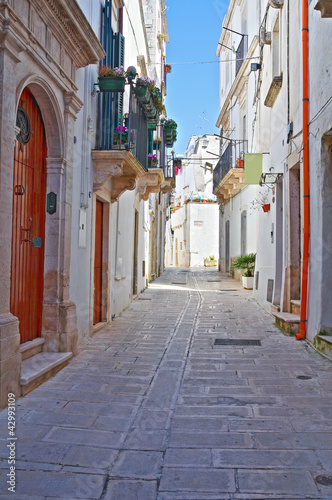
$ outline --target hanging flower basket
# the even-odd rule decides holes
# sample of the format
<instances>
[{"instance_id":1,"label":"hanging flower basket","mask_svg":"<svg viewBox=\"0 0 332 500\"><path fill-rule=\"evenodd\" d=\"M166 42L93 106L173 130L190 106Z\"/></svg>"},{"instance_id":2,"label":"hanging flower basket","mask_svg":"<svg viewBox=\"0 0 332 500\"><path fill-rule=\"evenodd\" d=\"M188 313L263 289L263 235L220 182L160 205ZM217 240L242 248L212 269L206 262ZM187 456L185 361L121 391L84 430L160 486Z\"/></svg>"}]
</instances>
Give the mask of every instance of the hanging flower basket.
<instances>
[{"instance_id":1,"label":"hanging flower basket","mask_svg":"<svg viewBox=\"0 0 332 500\"><path fill-rule=\"evenodd\" d=\"M156 120L159 114L153 102L151 92L148 84L137 84L134 91L137 99L141 106L145 115L148 120Z\"/></svg>"},{"instance_id":2,"label":"hanging flower basket","mask_svg":"<svg viewBox=\"0 0 332 500\"><path fill-rule=\"evenodd\" d=\"M124 92L125 84L125 77L99 77L98 80L98 84L101 92Z\"/></svg>"},{"instance_id":3,"label":"hanging flower basket","mask_svg":"<svg viewBox=\"0 0 332 500\"><path fill-rule=\"evenodd\" d=\"M167 147L172 147L177 138L177 125L175 121L171 119L168 119L164 124L163 132L164 134L164 140Z\"/></svg>"},{"instance_id":4,"label":"hanging flower basket","mask_svg":"<svg viewBox=\"0 0 332 500\"><path fill-rule=\"evenodd\" d=\"M142 104L149 104L151 101L151 95L148 84L139 84L137 83L134 89L137 100Z\"/></svg>"}]
</instances>

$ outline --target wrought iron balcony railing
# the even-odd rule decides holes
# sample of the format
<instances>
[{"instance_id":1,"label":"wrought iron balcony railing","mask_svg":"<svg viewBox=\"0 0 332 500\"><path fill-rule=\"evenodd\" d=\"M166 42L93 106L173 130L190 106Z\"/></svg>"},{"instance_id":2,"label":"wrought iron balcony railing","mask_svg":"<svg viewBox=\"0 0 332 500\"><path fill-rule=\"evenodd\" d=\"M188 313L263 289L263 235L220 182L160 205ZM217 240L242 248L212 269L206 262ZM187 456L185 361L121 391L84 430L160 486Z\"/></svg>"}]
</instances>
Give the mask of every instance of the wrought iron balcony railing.
<instances>
[{"instance_id":1,"label":"wrought iron balcony railing","mask_svg":"<svg viewBox=\"0 0 332 500\"><path fill-rule=\"evenodd\" d=\"M130 88L129 111L128 118L124 120L122 115L118 113L120 108L121 110L123 105L119 106L119 100L123 100L123 94L114 92L103 93L99 94L98 116L96 146L96 150L117 150L130 151L137 159L146 171L148 168L148 122L138 102L131 86Z\"/></svg>"},{"instance_id":2,"label":"wrought iron balcony railing","mask_svg":"<svg viewBox=\"0 0 332 500\"><path fill-rule=\"evenodd\" d=\"M213 174L213 190L215 190L222 180L233 166L233 160L232 143L230 142L214 169Z\"/></svg>"}]
</instances>

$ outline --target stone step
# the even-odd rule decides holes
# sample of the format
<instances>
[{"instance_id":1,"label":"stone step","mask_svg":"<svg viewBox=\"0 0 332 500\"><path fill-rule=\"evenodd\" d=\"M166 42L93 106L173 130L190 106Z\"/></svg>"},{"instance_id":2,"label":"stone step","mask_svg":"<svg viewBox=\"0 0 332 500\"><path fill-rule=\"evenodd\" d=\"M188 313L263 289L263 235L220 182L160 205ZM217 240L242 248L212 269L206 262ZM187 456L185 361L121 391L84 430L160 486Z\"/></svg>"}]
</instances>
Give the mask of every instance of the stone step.
<instances>
[{"instance_id":1,"label":"stone step","mask_svg":"<svg viewBox=\"0 0 332 500\"><path fill-rule=\"evenodd\" d=\"M300 325L300 316L291 313L283 312L277 312L272 314L275 318L275 323L278 328L284 333L288 335L294 335L299 333Z\"/></svg>"},{"instance_id":2,"label":"stone step","mask_svg":"<svg viewBox=\"0 0 332 500\"><path fill-rule=\"evenodd\" d=\"M300 316L301 306L301 301L299 300L291 300L291 310L292 314L294 314Z\"/></svg>"},{"instance_id":3,"label":"stone step","mask_svg":"<svg viewBox=\"0 0 332 500\"><path fill-rule=\"evenodd\" d=\"M66 366L73 355L71 352L61 353L43 352L22 361L20 384L22 397L51 377L65 366Z\"/></svg>"},{"instance_id":4,"label":"stone step","mask_svg":"<svg viewBox=\"0 0 332 500\"><path fill-rule=\"evenodd\" d=\"M35 339L24 343L20 345L20 350L22 357L22 361L36 355L37 354L41 352L42 352L44 343L45 343L45 339L41 338L37 338Z\"/></svg>"},{"instance_id":5,"label":"stone step","mask_svg":"<svg viewBox=\"0 0 332 500\"><path fill-rule=\"evenodd\" d=\"M315 348L329 359L332 361L332 335L318 335L315 337L314 344Z\"/></svg>"},{"instance_id":6,"label":"stone step","mask_svg":"<svg viewBox=\"0 0 332 500\"><path fill-rule=\"evenodd\" d=\"M278 313L280 310L280 306L272 304L271 304L270 308L271 314Z\"/></svg>"}]
</instances>

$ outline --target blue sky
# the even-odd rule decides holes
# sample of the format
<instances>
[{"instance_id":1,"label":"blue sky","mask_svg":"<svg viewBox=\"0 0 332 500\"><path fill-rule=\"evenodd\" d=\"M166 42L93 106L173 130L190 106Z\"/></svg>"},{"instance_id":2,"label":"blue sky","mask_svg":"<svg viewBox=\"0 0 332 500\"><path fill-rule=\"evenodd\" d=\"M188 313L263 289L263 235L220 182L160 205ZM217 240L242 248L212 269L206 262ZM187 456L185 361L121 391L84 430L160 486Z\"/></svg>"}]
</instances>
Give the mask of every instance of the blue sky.
<instances>
[{"instance_id":1,"label":"blue sky","mask_svg":"<svg viewBox=\"0 0 332 500\"><path fill-rule=\"evenodd\" d=\"M169 37L170 41L166 48L166 62L172 64L172 71L167 77L167 96L166 100L167 118L172 118L178 123L178 138L173 147L176 154L183 154L192 135L202 135L206 133L219 133L215 124L219 113L219 63L180 65L173 63L212 61L219 61L215 54L221 31L223 19L226 13L229 2L225 0L166 0Z\"/></svg>"}]
</instances>

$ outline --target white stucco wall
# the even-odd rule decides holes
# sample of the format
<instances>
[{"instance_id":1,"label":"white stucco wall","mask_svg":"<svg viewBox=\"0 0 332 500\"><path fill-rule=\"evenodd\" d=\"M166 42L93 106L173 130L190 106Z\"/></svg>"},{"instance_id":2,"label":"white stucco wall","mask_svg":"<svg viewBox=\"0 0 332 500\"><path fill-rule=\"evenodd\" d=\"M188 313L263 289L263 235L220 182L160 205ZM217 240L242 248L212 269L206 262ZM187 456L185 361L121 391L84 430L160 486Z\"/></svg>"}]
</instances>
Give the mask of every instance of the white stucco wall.
<instances>
[{"instance_id":1,"label":"white stucco wall","mask_svg":"<svg viewBox=\"0 0 332 500\"><path fill-rule=\"evenodd\" d=\"M313 120L309 127L310 135L309 149L310 157L310 260L309 301L307 333L307 337L311 342L319 332L332 333L332 310L330 306L332 285L332 246L331 242L332 226L332 183L331 179L332 165L331 151L332 143L332 131L331 104L325 106L331 95L332 56L328 50L321 50L322 47L326 47L326 40L330 39L332 24L332 19L322 18L320 12L313 9L314 1L309 8L309 41L310 45L309 56L310 82L310 119ZM319 50L314 50L316 46Z\"/></svg>"},{"instance_id":2,"label":"white stucco wall","mask_svg":"<svg viewBox=\"0 0 332 500\"><path fill-rule=\"evenodd\" d=\"M189 228L189 265L192 267L204 265L204 259L213 255L218 262L219 256L219 226L218 222L219 216L219 206L215 203L189 203L185 205L187 212L187 225Z\"/></svg>"}]
</instances>

